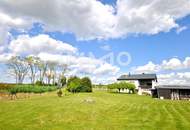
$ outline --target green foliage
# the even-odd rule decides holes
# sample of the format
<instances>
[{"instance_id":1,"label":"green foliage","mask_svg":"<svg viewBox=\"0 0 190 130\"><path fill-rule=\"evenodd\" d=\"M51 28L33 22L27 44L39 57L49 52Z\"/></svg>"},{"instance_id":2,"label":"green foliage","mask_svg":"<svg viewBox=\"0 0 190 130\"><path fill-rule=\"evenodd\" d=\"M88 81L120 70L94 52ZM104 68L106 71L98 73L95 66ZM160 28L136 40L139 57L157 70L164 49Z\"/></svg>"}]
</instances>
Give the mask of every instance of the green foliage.
<instances>
[{"instance_id":1,"label":"green foliage","mask_svg":"<svg viewBox=\"0 0 190 130\"><path fill-rule=\"evenodd\" d=\"M56 87L50 86L39 86L25 85L19 85L17 86L16 86L12 88L11 88L7 90L11 93L9 94L25 93L41 93L55 91L56 89Z\"/></svg>"},{"instance_id":2,"label":"green foliage","mask_svg":"<svg viewBox=\"0 0 190 130\"><path fill-rule=\"evenodd\" d=\"M110 90L118 89L120 93L121 88L122 89L127 89L133 93L135 93L135 85L131 83L123 82L118 82L120 83L115 83L107 85L107 88Z\"/></svg>"},{"instance_id":3,"label":"green foliage","mask_svg":"<svg viewBox=\"0 0 190 130\"><path fill-rule=\"evenodd\" d=\"M77 92L92 92L92 85L91 80L87 77L85 77L81 79L75 76L76 77L73 77L69 78L67 85L67 90L70 92L76 93Z\"/></svg>"},{"instance_id":4,"label":"green foliage","mask_svg":"<svg viewBox=\"0 0 190 130\"><path fill-rule=\"evenodd\" d=\"M41 81L37 80L35 84L35 85L40 86L42 86L44 83Z\"/></svg>"},{"instance_id":5,"label":"green foliage","mask_svg":"<svg viewBox=\"0 0 190 130\"><path fill-rule=\"evenodd\" d=\"M81 82L80 78L79 78L75 76L70 78L69 78L67 86L67 90L70 92L74 92L72 93L78 92L80 87L81 87L80 84L81 86Z\"/></svg>"},{"instance_id":6,"label":"green foliage","mask_svg":"<svg viewBox=\"0 0 190 130\"><path fill-rule=\"evenodd\" d=\"M81 87L80 92L92 92L92 85L91 80L87 77L85 77L81 79Z\"/></svg>"},{"instance_id":7,"label":"green foliage","mask_svg":"<svg viewBox=\"0 0 190 130\"><path fill-rule=\"evenodd\" d=\"M15 86L17 84L10 84L4 83L0 83L0 90L6 90L11 88Z\"/></svg>"},{"instance_id":8,"label":"green foliage","mask_svg":"<svg viewBox=\"0 0 190 130\"><path fill-rule=\"evenodd\" d=\"M59 89L57 93L58 97L61 97L63 93L61 89Z\"/></svg>"}]
</instances>

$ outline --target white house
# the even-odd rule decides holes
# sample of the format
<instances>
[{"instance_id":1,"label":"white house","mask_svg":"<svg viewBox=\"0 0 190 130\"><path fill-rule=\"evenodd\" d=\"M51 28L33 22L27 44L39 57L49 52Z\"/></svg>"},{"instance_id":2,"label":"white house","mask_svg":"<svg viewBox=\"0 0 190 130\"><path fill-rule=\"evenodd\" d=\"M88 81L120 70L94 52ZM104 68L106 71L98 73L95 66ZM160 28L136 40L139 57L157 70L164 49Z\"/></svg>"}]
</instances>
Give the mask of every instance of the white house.
<instances>
[{"instance_id":1,"label":"white house","mask_svg":"<svg viewBox=\"0 0 190 130\"><path fill-rule=\"evenodd\" d=\"M124 81L132 83L134 83L136 87L136 89L139 95L143 95L141 94L146 93L151 94L151 89L154 89L156 85L157 81L157 77L156 74L146 74L142 73L144 74L134 74L122 75L117 79L119 82Z\"/></svg>"}]
</instances>

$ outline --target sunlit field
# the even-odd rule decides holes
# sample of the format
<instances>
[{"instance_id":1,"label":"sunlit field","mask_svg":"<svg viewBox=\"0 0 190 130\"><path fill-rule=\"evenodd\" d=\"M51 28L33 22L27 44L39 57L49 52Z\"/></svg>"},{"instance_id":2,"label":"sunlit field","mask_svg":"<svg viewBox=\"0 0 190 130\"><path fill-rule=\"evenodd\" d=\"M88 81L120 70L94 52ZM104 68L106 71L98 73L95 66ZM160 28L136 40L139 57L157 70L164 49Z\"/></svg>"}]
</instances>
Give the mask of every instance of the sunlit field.
<instances>
[{"instance_id":1,"label":"sunlit field","mask_svg":"<svg viewBox=\"0 0 190 130\"><path fill-rule=\"evenodd\" d=\"M28 98L23 98L14 100L2 99L0 101L0 130L67 130L75 129L78 130L127 130L125 129L134 130L138 129L149 130L189 130L190 128L190 101L179 101L163 100L153 99L148 96L140 96L133 94L123 94L111 93L104 91L94 91L93 93L89 93L67 94L62 97L58 97L56 92L51 92L40 95L33 95Z\"/></svg>"}]
</instances>

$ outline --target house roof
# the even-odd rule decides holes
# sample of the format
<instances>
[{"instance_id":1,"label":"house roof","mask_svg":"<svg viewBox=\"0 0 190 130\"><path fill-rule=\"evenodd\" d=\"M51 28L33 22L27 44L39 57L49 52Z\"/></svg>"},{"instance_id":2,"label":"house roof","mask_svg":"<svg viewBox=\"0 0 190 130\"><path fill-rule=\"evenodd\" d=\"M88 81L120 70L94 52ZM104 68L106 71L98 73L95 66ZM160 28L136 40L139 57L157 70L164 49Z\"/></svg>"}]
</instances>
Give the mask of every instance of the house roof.
<instances>
[{"instance_id":1,"label":"house roof","mask_svg":"<svg viewBox=\"0 0 190 130\"><path fill-rule=\"evenodd\" d=\"M157 89L190 89L190 86L184 85L159 85L161 86L156 86Z\"/></svg>"},{"instance_id":2,"label":"house roof","mask_svg":"<svg viewBox=\"0 0 190 130\"><path fill-rule=\"evenodd\" d=\"M137 80L146 79L157 80L157 78L156 74L146 74L142 73L144 74L132 74L126 75L122 75L116 80Z\"/></svg>"}]
</instances>

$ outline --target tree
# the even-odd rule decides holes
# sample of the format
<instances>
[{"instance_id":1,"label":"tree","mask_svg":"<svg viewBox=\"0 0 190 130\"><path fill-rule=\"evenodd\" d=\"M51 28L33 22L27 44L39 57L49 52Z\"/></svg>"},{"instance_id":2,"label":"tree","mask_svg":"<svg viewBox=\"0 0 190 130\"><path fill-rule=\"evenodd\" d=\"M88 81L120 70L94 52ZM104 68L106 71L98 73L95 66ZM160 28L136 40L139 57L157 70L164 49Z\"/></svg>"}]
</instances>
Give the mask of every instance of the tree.
<instances>
[{"instance_id":1,"label":"tree","mask_svg":"<svg viewBox=\"0 0 190 130\"><path fill-rule=\"evenodd\" d=\"M39 77L40 75L39 80L41 83L44 83L44 79L47 69L48 65L47 62L40 60L37 62L37 66L40 74Z\"/></svg>"},{"instance_id":2,"label":"tree","mask_svg":"<svg viewBox=\"0 0 190 130\"><path fill-rule=\"evenodd\" d=\"M26 58L23 58L19 56L14 56L8 61L7 65L10 71L9 70L10 74L11 74L15 76L16 82L16 83L21 84L23 83L24 79L28 72L29 68L29 67L26 61Z\"/></svg>"},{"instance_id":3,"label":"tree","mask_svg":"<svg viewBox=\"0 0 190 130\"><path fill-rule=\"evenodd\" d=\"M62 87L66 84L66 78L63 74L60 78L60 82Z\"/></svg>"},{"instance_id":4,"label":"tree","mask_svg":"<svg viewBox=\"0 0 190 130\"><path fill-rule=\"evenodd\" d=\"M51 80L53 80L52 84L55 85L56 74L57 64L56 62L47 62L48 67L49 71L49 77L47 78L51 78L49 80L53 79ZM49 84L49 83L48 82L48 84Z\"/></svg>"},{"instance_id":5,"label":"tree","mask_svg":"<svg viewBox=\"0 0 190 130\"><path fill-rule=\"evenodd\" d=\"M92 85L91 80L87 77L85 77L81 79L81 87L82 87L80 91L83 92L92 92Z\"/></svg>"},{"instance_id":6,"label":"tree","mask_svg":"<svg viewBox=\"0 0 190 130\"><path fill-rule=\"evenodd\" d=\"M75 76L70 78L69 79L67 83L67 90L70 92L74 92L72 93L79 92L92 92L92 85L91 80L87 77L85 77L81 79Z\"/></svg>"},{"instance_id":7,"label":"tree","mask_svg":"<svg viewBox=\"0 0 190 130\"><path fill-rule=\"evenodd\" d=\"M81 82L80 78L79 78L76 76L72 77L71 76L68 80L67 85L67 90L70 92L76 93L78 89L76 88L79 88L81 84Z\"/></svg>"},{"instance_id":8,"label":"tree","mask_svg":"<svg viewBox=\"0 0 190 130\"><path fill-rule=\"evenodd\" d=\"M36 75L38 71L38 66L37 66L40 59L38 57L32 56L28 56L27 58L26 56L26 61L28 64L30 71L30 76L29 76L31 80L31 84L34 84L35 83Z\"/></svg>"}]
</instances>

